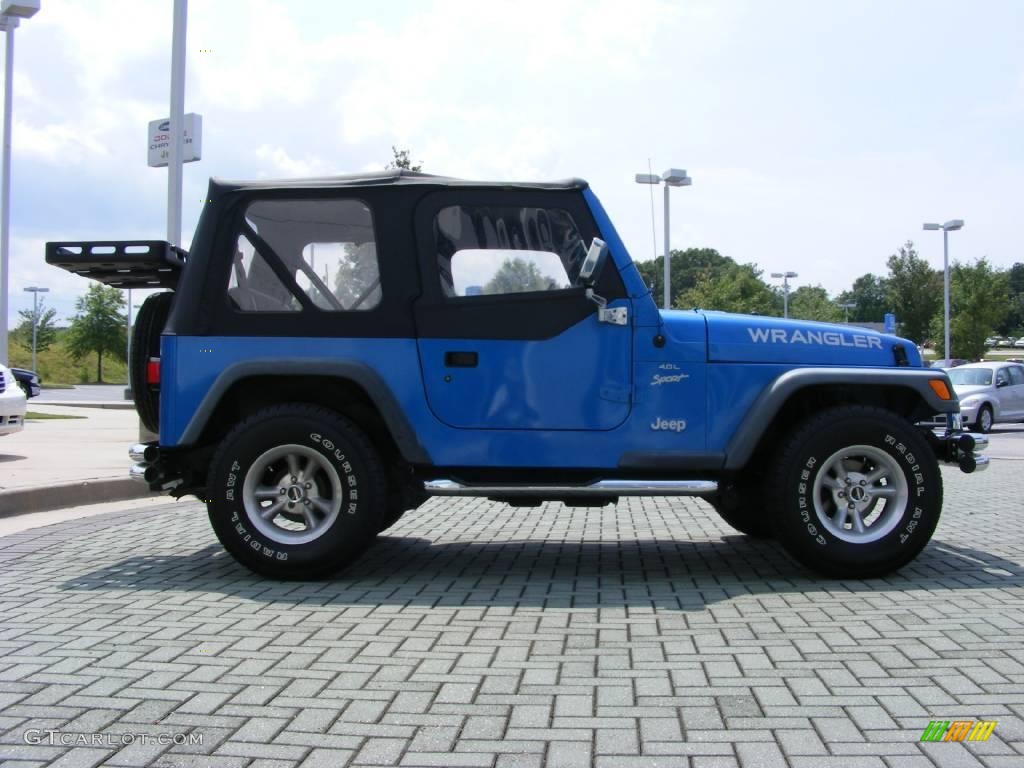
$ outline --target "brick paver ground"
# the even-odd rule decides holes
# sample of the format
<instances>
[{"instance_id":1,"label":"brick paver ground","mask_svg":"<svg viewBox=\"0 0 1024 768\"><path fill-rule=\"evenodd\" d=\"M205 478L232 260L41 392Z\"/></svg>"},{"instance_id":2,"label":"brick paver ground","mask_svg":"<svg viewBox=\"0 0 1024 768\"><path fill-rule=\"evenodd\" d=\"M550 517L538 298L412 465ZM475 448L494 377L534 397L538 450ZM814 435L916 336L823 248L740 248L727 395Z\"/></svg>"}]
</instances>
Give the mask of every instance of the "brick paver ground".
<instances>
[{"instance_id":1,"label":"brick paver ground","mask_svg":"<svg viewBox=\"0 0 1024 768\"><path fill-rule=\"evenodd\" d=\"M320 583L277 583L251 576L221 551L198 503L71 522L0 538L0 754L9 765L314 766L621 766L907 768L932 765L1021 768L1024 753L1024 462L1002 461L981 477L945 471L948 505L937 535L923 556L897 576L870 582L821 580L811 577L771 543L751 541L731 530L702 501L637 499L601 511L564 509L518 510L477 500L435 500L394 527L351 571ZM997 719L996 731L986 744L918 743L922 729L932 719ZM134 744L48 744L46 730L60 731L55 740L81 734L134 735ZM202 744L142 743L160 734L202 735ZM44 743L25 744L26 731Z\"/></svg>"}]
</instances>

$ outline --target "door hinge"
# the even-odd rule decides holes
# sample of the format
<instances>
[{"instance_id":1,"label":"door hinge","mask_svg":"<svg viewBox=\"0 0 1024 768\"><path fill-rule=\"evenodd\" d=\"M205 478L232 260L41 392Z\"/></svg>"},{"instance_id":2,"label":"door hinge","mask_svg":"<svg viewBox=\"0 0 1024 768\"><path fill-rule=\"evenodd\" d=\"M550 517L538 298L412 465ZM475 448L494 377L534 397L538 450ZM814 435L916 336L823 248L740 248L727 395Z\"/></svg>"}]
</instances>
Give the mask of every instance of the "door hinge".
<instances>
[{"instance_id":1,"label":"door hinge","mask_svg":"<svg viewBox=\"0 0 1024 768\"><path fill-rule=\"evenodd\" d=\"M607 308L607 299L595 293L592 288L586 288L586 297L598 306L598 322L624 326L628 324L628 309L624 307Z\"/></svg>"}]
</instances>

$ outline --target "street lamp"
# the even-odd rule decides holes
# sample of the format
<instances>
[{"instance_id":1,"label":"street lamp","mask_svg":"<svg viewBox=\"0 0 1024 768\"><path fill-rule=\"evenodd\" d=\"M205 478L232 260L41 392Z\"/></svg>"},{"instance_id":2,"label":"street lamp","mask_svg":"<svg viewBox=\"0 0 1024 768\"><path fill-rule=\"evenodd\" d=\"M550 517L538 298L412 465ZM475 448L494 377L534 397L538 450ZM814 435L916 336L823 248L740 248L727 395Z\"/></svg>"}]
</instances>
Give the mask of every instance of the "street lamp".
<instances>
[{"instance_id":1,"label":"street lamp","mask_svg":"<svg viewBox=\"0 0 1024 768\"><path fill-rule=\"evenodd\" d=\"M849 310L857 306L856 302L849 302L847 303L839 303L838 306L843 309L845 313L844 320L845 323L849 323Z\"/></svg>"},{"instance_id":2,"label":"street lamp","mask_svg":"<svg viewBox=\"0 0 1024 768\"><path fill-rule=\"evenodd\" d=\"M1 0L0 5L0 30L5 31L5 75L3 129L2 169L0 173L0 364L8 364L9 235L10 207L10 174L13 78L14 31L22 19L31 18L39 9L39 0Z\"/></svg>"},{"instance_id":3,"label":"street lamp","mask_svg":"<svg viewBox=\"0 0 1024 768\"><path fill-rule=\"evenodd\" d=\"M23 289L26 292L30 292L34 294L33 305L32 342L32 370L37 372L37 356L36 352L37 342L38 308L38 294L49 292L48 288L42 287L30 286Z\"/></svg>"},{"instance_id":4,"label":"street lamp","mask_svg":"<svg viewBox=\"0 0 1024 768\"><path fill-rule=\"evenodd\" d=\"M669 188L687 186L692 185L692 178L688 176L686 170L671 168L663 172L661 176L654 174L636 174L635 179L637 183L656 185L664 181L664 308L669 310L671 293L670 279L670 225Z\"/></svg>"},{"instance_id":5,"label":"street lamp","mask_svg":"<svg viewBox=\"0 0 1024 768\"><path fill-rule=\"evenodd\" d=\"M961 229L964 225L964 220L954 219L943 224L933 223L925 223L922 228L927 231L943 230L944 262L944 357L948 360L952 358L950 346L950 279L948 253L948 232Z\"/></svg>"},{"instance_id":6,"label":"street lamp","mask_svg":"<svg viewBox=\"0 0 1024 768\"><path fill-rule=\"evenodd\" d=\"M784 302L784 318L788 318L788 309L789 279L798 277L798 273L791 271L784 272L771 273L771 278L780 278L783 280Z\"/></svg>"}]
</instances>

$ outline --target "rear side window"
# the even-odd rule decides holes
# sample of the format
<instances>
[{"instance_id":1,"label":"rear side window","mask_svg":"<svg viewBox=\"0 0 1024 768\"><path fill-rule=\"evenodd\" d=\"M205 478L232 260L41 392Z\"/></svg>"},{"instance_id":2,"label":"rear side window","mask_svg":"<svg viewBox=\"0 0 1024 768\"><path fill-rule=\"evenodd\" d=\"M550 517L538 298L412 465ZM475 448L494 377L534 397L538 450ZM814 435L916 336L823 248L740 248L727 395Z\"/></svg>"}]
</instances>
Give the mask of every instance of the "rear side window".
<instances>
[{"instance_id":1,"label":"rear side window","mask_svg":"<svg viewBox=\"0 0 1024 768\"><path fill-rule=\"evenodd\" d=\"M1008 368L1011 384L1016 385L1024 385L1024 367L1018 366L1013 366Z\"/></svg>"},{"instance_id":2,"label":"rear side window","mask_svg":"<svg viewBox=\"0 0 1024 768\"><path fill-rule=\"evenodd\" d=\"M243 226L237 240L228 293L234 307L243 312L294 312L306 309L334 312L371 310L379 304L382 296L375 235L370 208L360 200L289 200L258 200L247 207Z\"/></svg>"},{"instance_id":3,"label":"rear side window","mask_svg":"<svg viewBox=\"0 0 1024 768\"><path fill-rule=\"evenodd\" d=\"M434 221L434 237L442 290L446 296L492 295L565 290L572 287L586 253L582 238L572 217L566 210L510 206L457 206L441 208Z\"/></svg>"}]
</instances>

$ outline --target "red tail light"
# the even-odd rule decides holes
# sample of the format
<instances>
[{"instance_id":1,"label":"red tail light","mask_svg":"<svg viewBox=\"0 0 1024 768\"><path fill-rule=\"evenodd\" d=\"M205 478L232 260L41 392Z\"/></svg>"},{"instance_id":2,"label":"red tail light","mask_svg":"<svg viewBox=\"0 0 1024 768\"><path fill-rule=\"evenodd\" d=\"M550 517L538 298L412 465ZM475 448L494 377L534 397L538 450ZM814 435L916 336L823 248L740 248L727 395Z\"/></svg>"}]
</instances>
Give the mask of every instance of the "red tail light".
<instances>
[{"instance_id":1,"label":"red tail light","mask_svg":"<svg viewBox=\"0 0 1024 768\"><path fill-rule=\"evenodd\" d=\"M147 385L160 385L160 357L151 357L147 363L146 376Z\"/></svg>"}]
</instances>

